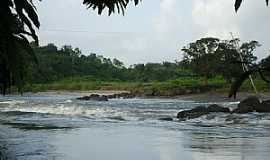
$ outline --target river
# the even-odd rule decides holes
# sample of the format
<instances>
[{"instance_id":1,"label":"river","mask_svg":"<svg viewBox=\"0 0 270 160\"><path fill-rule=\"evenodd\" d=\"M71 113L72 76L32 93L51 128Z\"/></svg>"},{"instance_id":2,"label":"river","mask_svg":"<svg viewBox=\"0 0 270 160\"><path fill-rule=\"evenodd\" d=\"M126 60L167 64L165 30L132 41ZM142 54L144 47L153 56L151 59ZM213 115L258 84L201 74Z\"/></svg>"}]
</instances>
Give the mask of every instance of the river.
<instances>
[{"instance_id":1,"label":"river","mask_svg":"<svg viewBox=\"0 0 270 160\"><path fill-rule=\"evenodd\" d=\"M188 99L161 99L163 98L149 99L136 98L132 99L114 99L106 102L86 101L75 100L80 94L65 92L67 93L50 93L28 94L21 96L15 95L0 97L0 159L17 160L136 160L218 160L252 160L256 159L261 160L268 160L270 156L270 114L253 113L240 115L218 113L212 114L195 119L181 122L175 118L178 111L192 108L199 105L206 105L216 103L227 107L234 108L239 102L232 100L218 100L214 98L209 98L208 100ZM173 117L175 121L163 121L158 119L167 117Z\"/></svg>"}]
</instances>

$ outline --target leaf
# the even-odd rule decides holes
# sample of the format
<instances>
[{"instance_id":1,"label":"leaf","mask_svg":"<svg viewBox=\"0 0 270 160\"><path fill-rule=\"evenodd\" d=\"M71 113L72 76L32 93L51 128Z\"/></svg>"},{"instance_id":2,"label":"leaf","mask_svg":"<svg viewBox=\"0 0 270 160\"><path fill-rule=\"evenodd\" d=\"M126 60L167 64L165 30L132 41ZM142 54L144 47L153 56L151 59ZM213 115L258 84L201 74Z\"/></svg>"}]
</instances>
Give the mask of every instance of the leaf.
<instances>
[{"instance_id":1,"label":"leaf","mask_svg":"<svg viewBox=\"0 0 270 160\"><path fill-rule=\"evenodd\" d=\"M242 3L242 0L236 0L235 3L234 8L235 6L235 11L237 12L240 7Z\"/></svg>"},{"instance_id":2,"label":"leaf","mask_svg":"<svg viewBox=\"0 0 270 160\"><path fill-rule=\"evenodd\" d=\"M35 31L32 25L32 23L37 27L39 27L40 24L39 23L38 18L34 10L33 6L26 1L28 0L14 0L14 3L16 7L16 12L17 12L19 17L22 21L29 29L31 33L31 37L38 43L38 36L37 36ZM28 15L31 18L29 18L23 13L24 9ZM33 9L30 9L31 8Z\"/></svg>"}]
</instances>

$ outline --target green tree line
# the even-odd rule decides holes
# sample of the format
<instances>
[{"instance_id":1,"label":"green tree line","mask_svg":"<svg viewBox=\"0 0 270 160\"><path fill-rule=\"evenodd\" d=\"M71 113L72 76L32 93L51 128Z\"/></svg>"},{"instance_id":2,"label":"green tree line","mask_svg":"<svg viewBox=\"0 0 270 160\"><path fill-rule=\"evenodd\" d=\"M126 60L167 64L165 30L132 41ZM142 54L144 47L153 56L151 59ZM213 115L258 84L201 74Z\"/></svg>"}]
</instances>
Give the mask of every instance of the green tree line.
<instances>
[{"instance_id":1,"label":"green tree line","mask_svg":"<svg viewBox=\"0 0 270 160\"><path fill-rule=\"evenodd\" d=\"M46 83L58 80L69 77L75 77L86 76L92 80L121 81L139 81L137 82L163 81L176 78L180 76L191 76L194 74L185 69L184 71L179 62L148 63L146 64L137 64L126 67L123 62L115 58L114 59L106 58L101 55L94 53L86 54L82 54L79 48L73 48L72 46L66 45L58 49L54 44L51 43L45 46L37 46L32 42L32 47L36 54L39 64L31 63L28 65L27 78L26 83Z\"/></svg>"},{"instance_id":2,"label":"green tree line","mask_svg":"<svg viewBox=\"0 0 270 160\"><path fill-rule=\"evenodd\" d=\"M206 38L202 38L181 48L180 53L184 56L181 60L173 62L152 63L140 64L135 64L128 67L122 62L116 58L112 59L104 57L95 53L83 54L79 48L74 48L68 44L58 49L53 43L43 46L38 46L33 43L31 44L37 57L38 63L29 63L27 69L25 83L48 83L66 78L79 77L86 77L90 80L111 81L149 82L157 81L158 82L176 79L183 77L203 77L206 86L210 77L221 76L229 83L231 83L243 72L241 64L246 63L249 68L252 68L254 64L262 64L266 66L270 65L270 58L268 57L259 62L256 61L257 57L253 54L256 48L260 46L259 42L255 41L252 41L241 43L239 39L227 40L222 40L215 38L208 37ZM240 61L239 52L242 54L244 62ZM240 43L240 48L237 47L236 43Z\"/></svg>"}]
</instances>

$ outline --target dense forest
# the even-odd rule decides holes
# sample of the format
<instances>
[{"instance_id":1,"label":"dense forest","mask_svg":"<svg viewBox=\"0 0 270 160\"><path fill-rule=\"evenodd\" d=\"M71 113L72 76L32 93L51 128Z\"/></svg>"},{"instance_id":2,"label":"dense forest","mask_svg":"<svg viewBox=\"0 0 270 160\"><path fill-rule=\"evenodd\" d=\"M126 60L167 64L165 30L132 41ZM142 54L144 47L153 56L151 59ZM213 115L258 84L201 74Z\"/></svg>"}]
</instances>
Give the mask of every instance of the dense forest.
<instances>
[{"instance_id":1,"label":"dense forest","mask_svg":"<svg viewBox=\"0 0 270 160\"><path fill-rule=\"evenodd\" d=\"M253 54L256 48L260 46L259 42L253 41L241 43L239 39L229 40L221 40L217 38L202 38L183 47L178 54L182 54L184 58L174 62L151 63L141 64L135 64L128 67L124 65L124 63L115 58L113 59L107 58L95 53L82 53L79 48L74 48L70 45L66 45L59 48L55 45L51 43L44 46L38 46L33 43L31 44L37 56L38 63L31 63L27 66L25 83L31 84L42 83L48 83L66 78L77 77L83 77L87 80L91 81L95 80L106 81L143 82L160 82L185 77L199 77L203 78L203 83L207 85L209 78L220 76L230 83L242 73L241 61L239 57L239 51L243 56L243 61L250 68L259 63L266 65L270 62L270 58L268 57L260 62L257 62L257 57ZM241 47L238 48L238 43Z\"/></svg>"},{"instance_id":2,"label":"dense forest","mask_svg":"<svg viewBox=\"0 0 270 160\"><path fill-rule=\"evenodd\" d=\"M194 75L190 72L186 71L182 68L180 63L174 62L176 63L168 62L158 63L136 64L129 67L126 67L123 62L115 58L114 59L106 58L101 55L94 53L86 53L82 54L80 49L76 48L66 45L58 49L54 44L49 44L45 46L35 46L33 47L36 53L38 60L39 64L33 64L29 65L28 74L29 74L27 82L38 83L46 83L58 80L69 77L80 77L84 76L90 80L122 81L164 81L170 79L174 79L180 76L189 76Z\"/></svg>"}]
</instances>

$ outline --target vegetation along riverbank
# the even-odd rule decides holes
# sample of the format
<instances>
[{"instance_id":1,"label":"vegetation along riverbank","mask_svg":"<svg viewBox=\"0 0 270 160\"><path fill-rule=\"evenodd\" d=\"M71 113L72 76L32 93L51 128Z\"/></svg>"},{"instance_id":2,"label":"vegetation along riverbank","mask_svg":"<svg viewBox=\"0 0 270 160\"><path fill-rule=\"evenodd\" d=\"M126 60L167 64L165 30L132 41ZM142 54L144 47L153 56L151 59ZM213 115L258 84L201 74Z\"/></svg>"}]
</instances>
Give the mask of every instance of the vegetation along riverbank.
<instances>
[{"instance_id":1,"label":"vegetation along riverbank","mask_svg":"<svg viewBox=\"0 0 270 160\"><path fill-rule=\"evenodd\" d=\"M202 38L183 47L180 53L184 56L181 60L173 62L151 63L140 63L128 66L116 58L107 58L95 53L83 54L79 48L73 48L72 46L66 45L60 48L51 43L44 46L39 46L32 44L38 60L38 64L29 64L25 71L25 78L19 90L23 92L35 92L53 90L82 91L95 90L120 90L129 91L138 96L173 96L189 94L203 93L211 91L220 92L229 92L232 83L243 73L240 61L235 44L235 41L239 42L239 39L229 40L221 40L217 38ZM259 42L255 41L241 43L241 51L245 61L251 69L255 65L268 66L270 63L270 58L268 57L259 61L253 54L256 48L260 46ZM269 84L260 79L259 75L253 75L257 89L261 92L269 92ZM239 91L251 91L253 90L248 80L246 80ZM17 91L18 86L9 91ZM199 47L203 44L203 48ZM205 46L208 51L205 51ZM265 73L267 78L268 73Z\"/></svg>"}]
</instances>

